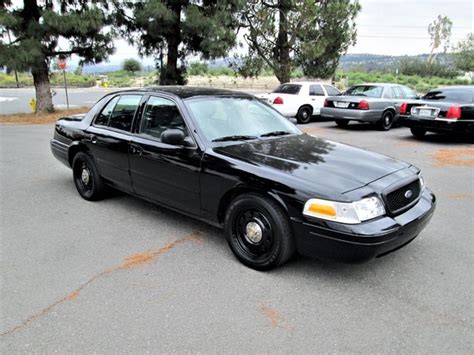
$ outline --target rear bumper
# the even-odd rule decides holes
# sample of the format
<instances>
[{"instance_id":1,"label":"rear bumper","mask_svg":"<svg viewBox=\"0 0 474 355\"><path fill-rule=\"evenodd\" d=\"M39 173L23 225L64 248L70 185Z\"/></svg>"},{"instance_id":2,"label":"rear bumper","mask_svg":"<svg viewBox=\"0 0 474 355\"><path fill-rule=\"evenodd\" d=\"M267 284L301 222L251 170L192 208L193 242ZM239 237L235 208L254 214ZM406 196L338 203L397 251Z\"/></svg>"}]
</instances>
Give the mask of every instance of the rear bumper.
<instances>
[{"instance_id":1,"label":"rear bumper","mask_svg":"<svg viewBox=\"0 0 474 355\"><path fill-rule=\"evenodd\" d=\"M401 124L407 127L412 128L418 128L433 132L445 132L447 133L452 132L468 134L474 134L474 120L450 120L428 119L421 118L414 116L409 117L401 119Z\"/></svg>"},{"instance_id":2,"label":"rear bumper","mask_svg":"<svg viewBox=\"0 0 474 355\"><path fill-rule=\"evenodd\" d=\"M270 105L277 110L282 114L285 116L290 117L295 117L297 114L297 110L290 107L288 107L285 105L272 105L274 104Z\"/></svg>"},{"instance_id":3,"label":"rear bumper","mask_svg":"<svg viewBox=\"0 0 474 355\"><path fill-rule=\"evenodd\" d=\"M305 221L299 222L293 221L293 226L295 233L297 249L300 254L324 259L328 259L346 262L362 262L385 255L404 246L413 240L424 228L431 218L436 206L436 199L433 193L427 189L425 189L418 203L404 213L395 217L385 217L355 225L346 225L328 222L324 226Z\"/></svg>"},{"instance_id":4,"label":"rear bumper","mask_svg":"<svg viewBox=\"0 0 474 355\"><path fill-rule=\"evenodd\" d=\"M326 107L320 109L320 114L322 118L331 119L335 119L352 120L362 122L370 122L374 123L380 121L383 111L381 110L363 110L349 109Z\"/></svg>"},{"instance_id":5,"label":"rear bumper","mask_svg":"<svg viewBox=\"0 0 474 355\"><path fill-rule=\"evenodd\" d=\"M61 162L65 165L70 168L68 157L69 146L66 144L54 139L53 138L50 142L50 147L53 155Z\"/></svg>"}]
</instances>

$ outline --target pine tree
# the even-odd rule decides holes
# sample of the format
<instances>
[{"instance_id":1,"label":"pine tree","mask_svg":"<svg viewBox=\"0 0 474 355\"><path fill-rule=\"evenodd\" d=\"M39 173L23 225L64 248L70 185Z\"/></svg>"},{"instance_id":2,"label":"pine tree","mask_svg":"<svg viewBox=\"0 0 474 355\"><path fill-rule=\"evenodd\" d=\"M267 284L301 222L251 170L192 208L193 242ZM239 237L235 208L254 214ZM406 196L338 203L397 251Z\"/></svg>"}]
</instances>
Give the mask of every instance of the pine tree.
<instances>
[{"instance_id":1,"label":"pine tree","mask_svg":"<svg viewBox=\"0 0 474 355\"><path fill-rule=\"evenodd\" d=\"M296 67L301 67L305 75L324 78L333 75L338 65L340 56L345 53L348 47L355 42L356 34L354 19L360 9L359 1L345 0L270 0L266 1L252 0L246 2L246 6L242 14L242 27L247 28L244 37L249 49L241 69L242 73L252 76L259 72L264 66L271 68L281 83L289 82L291 71Z\"/></svg>"},{"instance_id":2,"label":"pine tree","mask_svg":"<svg viewBox=\"0 0 474 355\"><path fill-rule=\"evenodd\" d=\"M104 28L109 22L104 12L104 8L100 8L92 2L81 0L55 1L51 0L40 1L33 0L24 0L22 6L16 7L9 1L1 1L0 6L0 31L2 35L8 31L11 35L12 42L0 38L0 64L18 70L31 70L36 92L37 112L41 112L53 110L52 98L50 89L49 72L50 63L58 56L63 56L67 57L76 54L81 58L81 63L98 63L113 52L113 44L111 34L105 32ZM62 49L60 45L60 38L66 39L69 43Z\"/></svg>"},{"instance_id":3,"label":"pine tree","mask_svg":"<svg viewBox=\"0 0 474 355\"><path fill-rule=\"evenodd\" d=\"M198 54L205 59L220 57L227 55L228 50L236 44L236 32L238 11L244 2L239 0L190 1L184 0L150 0L145 2L137 1L115 2L115 19L122 35L127 39L129 43L139 48L140 54L154 56L157 67L160 71L160 85L166 85L185 84L185 59L188 54Z\"/></svg>"}]
</instances>

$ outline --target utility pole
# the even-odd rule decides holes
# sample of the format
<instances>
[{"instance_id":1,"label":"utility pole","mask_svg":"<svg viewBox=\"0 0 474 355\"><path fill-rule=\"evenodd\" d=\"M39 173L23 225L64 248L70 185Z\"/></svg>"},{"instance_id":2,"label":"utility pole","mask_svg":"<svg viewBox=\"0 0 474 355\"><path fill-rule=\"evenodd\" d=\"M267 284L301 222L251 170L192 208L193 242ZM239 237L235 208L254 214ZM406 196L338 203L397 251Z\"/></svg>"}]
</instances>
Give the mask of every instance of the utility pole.
<instances>
[{"instance_id":1,"label":"utility pole","mask_svg":"<svg viewBox=\"0 0 474 355\"><path fill-rule=\"evenodd\" d=\"M14 71L14 72L16 83L17 88L19 88L19 83L18 74L15 68ZM9 29L7 29L7 35L9 40L9 44L11 44L12 43Z\"/></svg>"}]
</instances>

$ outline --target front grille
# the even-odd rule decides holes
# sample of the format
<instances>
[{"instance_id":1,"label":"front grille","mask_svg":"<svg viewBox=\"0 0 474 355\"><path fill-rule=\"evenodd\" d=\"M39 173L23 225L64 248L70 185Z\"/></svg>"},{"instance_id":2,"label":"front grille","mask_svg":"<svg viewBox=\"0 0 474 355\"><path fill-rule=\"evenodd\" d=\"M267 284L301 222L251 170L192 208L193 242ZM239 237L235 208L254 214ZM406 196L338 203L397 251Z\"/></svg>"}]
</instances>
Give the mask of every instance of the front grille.
<instances>
[{"instance_id":1,"label":"front grille","mask_svg":"<svg viewBox=\"0 0 474 355\"><path fill-rule=\"evenodd\" d=\"M388 193L385 198L388 208L391 213L395 213L400 212L404 209L407 208L414 202L418 199L421 191L419 178L418 179L393 191Z\"/></svg>"}]
</instances>

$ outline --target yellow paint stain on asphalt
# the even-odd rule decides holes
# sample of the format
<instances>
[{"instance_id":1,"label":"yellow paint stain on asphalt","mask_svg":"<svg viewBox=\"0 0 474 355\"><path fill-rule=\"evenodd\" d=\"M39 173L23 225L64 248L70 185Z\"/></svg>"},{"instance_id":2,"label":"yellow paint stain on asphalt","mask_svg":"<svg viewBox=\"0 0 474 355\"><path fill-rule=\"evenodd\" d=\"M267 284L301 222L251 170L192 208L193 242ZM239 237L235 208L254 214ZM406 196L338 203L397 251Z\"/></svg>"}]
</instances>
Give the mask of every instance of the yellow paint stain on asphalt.
<instances>
[{"instance_id":1,"label":"yellow paint stain on asphalt","mask_svg":"<svg viewBox=\"0 0 474 355\"><path fill-rule=\"evenodd\" d=\"M1 333L0 336L4 336L15 332L27 326L35 320L45 315L57 306L68 301L72 301L76 300L82 290L95 281L105 276L121 270L129 269L135 267L146 265L154 261L161 256L171 251L178 245L189 241L202 242L201 232L194 232L186 236L176 240L155 251L148 251L131 255L125 258L122 263L114 267L105 270L92 277L77 288L62 298L44 308L39 312L29 317L21 323Z\"/></svg>"},{"instance_id":2,"label":"yellow paint stain on asphalt","mask_svg":"<svg viewBox=\"0 0 474 355\"><path fill-rule=\"evenodd\" d=\"M469 148L465 149L454 148L452 149L439 149L431 155L435 162L435 166L438 167L456 166L457 167L474 167L474 149Z\"/></svg>"},{"instance_id":3,"label":"yellow paint stain on asphalt","mask_svg":"<svg viewBox=\"0 0 474 355\"><path fill-rule=\"evenodd\" d=\"M293 329L288 323L285 317L282 316L280 312L276 309L272 307L265 304L261 304L259 307L260 312L266 317L270 324L272 328L280 328L288 330L292 330Z\"/></svg>"}]
</instances>

